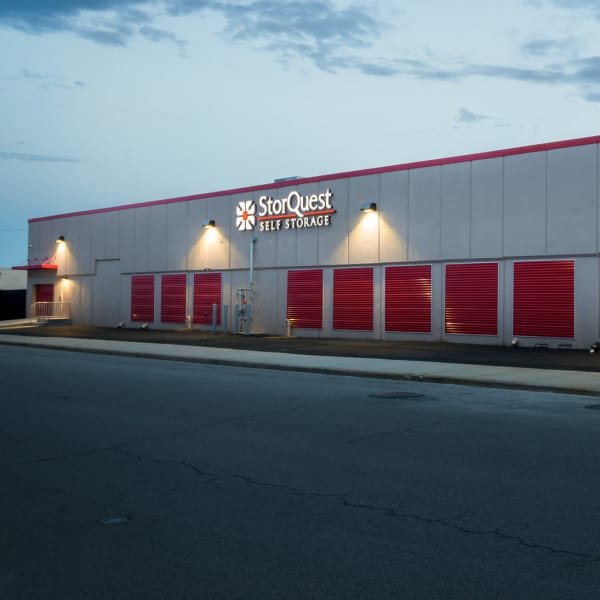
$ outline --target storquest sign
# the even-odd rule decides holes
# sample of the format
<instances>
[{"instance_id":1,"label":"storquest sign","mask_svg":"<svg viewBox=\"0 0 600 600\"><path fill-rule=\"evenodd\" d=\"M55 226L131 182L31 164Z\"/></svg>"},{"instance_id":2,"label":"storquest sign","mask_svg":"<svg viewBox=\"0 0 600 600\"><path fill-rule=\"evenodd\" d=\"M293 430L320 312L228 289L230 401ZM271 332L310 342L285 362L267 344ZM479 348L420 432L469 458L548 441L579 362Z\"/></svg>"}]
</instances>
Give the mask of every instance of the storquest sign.
<instances>
[{"instance_id":1,"label":"storquest sign","mask_svg":"<svg viewBox=\"0 0 600 600\"><path fill-rule=\"evenodd\" d=\"M333 192L328 188L324 193L303 195L294 190L282 199L264 195L259 198L257 203L251 200L239 202L236 208L236 225L239 231L253 231L258 222L259 231L263 232L296 229L303 229L317 227L323 227L331 225L331 217L336 212L332 204Z\"/></svg>"}]
</instances>

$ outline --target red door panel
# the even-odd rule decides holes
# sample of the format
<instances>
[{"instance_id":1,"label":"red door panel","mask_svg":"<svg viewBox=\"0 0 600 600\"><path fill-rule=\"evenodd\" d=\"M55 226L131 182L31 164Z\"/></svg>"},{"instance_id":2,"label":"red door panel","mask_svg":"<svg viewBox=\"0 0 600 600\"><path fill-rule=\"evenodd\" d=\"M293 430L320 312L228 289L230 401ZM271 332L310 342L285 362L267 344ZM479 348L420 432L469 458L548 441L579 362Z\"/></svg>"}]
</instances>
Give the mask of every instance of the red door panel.
<instances>
[{"instance_id":1,"label":"red door panel","mask_svg":"<svg viewBox=\"0 0 600 600\"><path fill-rule=\"evenodd\" d=\"M554 260L552 261L531 261L515 262L514 267L513 328L513 335L574 338L574 260Z\"/></svg>"},{"instance_id":2,"label":"red door panel","mask_svg":"<svg viewBox=\"0 0 600 600\"><path fill-rule=\"evenodd\" d=\"M194 284L193 293L194 297L193 312L193 322L197 324L208 325L212 325L212 318L213 304L217 305L217 325L221 325L222 285L222 278L221 273L201 273L194 275Z\"/></svg>"},{"instance_id":3,"label":"red door panel","mask_svg":"<svg viewBox=\"0 0 600 600\"><path fill-rule=\"evenodd\" d=\"M456 264L446 265L445 298L445 333L452 334L496 335L498 331L498 263L472 263L470 264Z\"/></svg>"},{"instance_id":4,"label":"red door panel","mask_svg":"<svg viewBox=\"0 0 600 600\"><path fill-rule=\"evenodd\" d=\"M136 322L154 322L154 307L155 279L154 275L139 275L137 276L132 276L131 287L131 321Z\"/></svg>"},{"instance_id":5,"label":"red door panel","mask_svg":"<svg viewBox=\"0 0 600 600\"><path fill-rule=\"evenodd\" d=\"M171 275L162 275L161 280L161 322L166 323L185 323L186 319L187 274L173 274Z\"/></svg>"},{"instance_id":6,"label":"red door panel","mask_svg":"<svg viewBox=\"0 0 600 600\"><path fill-rule=\"evenodd\" d=\"M421 265L419 266L407 266L387 267L385 271L385 330L392 332L431 332L431 265Z\"/></svg>"},{"instance_id":7,"label":"red door panel","mask_svg":"<svg viewBox=\"0 0 600 600\"><path fill-rule=\"evenodd\" d=\"M373 329L373 267L362 268L335 269L333 287L333 330L361 330L368 331Z\"/></svg>"}]
</instances>

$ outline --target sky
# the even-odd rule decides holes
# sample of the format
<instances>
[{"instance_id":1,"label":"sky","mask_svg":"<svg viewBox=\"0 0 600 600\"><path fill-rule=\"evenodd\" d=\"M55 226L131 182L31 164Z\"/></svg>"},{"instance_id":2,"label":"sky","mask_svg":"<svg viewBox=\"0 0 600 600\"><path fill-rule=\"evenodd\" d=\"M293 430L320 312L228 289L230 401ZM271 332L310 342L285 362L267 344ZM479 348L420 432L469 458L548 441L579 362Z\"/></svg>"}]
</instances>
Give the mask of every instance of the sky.
<instances>
[{"instance_id":1,"label":"sky","mask_svg":"<svg viewBox=\"0 0 600 600\"><path fill-rule=\"evenodd\" d=\"M284 177L320 175L569 139L600 134L600 0L410 0L307 0L0 0L0 268L26 264L28 219L38 217L262 184Z\"/></svg>"}]
</instances>

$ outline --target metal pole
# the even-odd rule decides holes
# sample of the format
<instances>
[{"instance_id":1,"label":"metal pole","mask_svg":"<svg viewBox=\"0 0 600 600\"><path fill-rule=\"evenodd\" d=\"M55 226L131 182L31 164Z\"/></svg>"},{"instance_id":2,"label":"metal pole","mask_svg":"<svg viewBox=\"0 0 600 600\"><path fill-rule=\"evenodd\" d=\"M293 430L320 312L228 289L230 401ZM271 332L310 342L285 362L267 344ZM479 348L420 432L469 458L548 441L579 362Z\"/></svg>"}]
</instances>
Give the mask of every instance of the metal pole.
<instances>
[{"instance_id":1,"label":"metal pole","mask_svg":"<svg viewBox=\"0 0 600 600\"><path fill-rule=\"evenodd\" d=\"M253 237L250 241L250 298L251 302L253 298L254 286L254 245L257 239Z\"/></svg>"},{"instance_id":2,"label":"metal pole","mask_svg":"<svg viewBox=\"0 0 600 600\"><path fill-rule=\"evenodd\" d=\"M246 332L245 332L247 336L250 335L251 331L252 308L252 304L247 304L246 307Z\"/></svg>"},{"instance_id":3,"label":"metal pole","mask_svg":"<svg viewBox=\"0 0 600 600\"><path fill-rule=\"evenodd\" d=\"M217 327L217 304L213 304L212 307L212 331L213 335L216 335Z\"/></svg>"},{"instance_id":4,"label":"metal pole","mask_svg":"<svg viewBox=\"0 0 600 600\"><path fill-rule=\"evenodd\" d=\"M222 315L221 324L222 330L224 334L227 334L228 330L228 308L229 308L227 304L224 304L222 310Z\"/></svg>"}]
</instances>

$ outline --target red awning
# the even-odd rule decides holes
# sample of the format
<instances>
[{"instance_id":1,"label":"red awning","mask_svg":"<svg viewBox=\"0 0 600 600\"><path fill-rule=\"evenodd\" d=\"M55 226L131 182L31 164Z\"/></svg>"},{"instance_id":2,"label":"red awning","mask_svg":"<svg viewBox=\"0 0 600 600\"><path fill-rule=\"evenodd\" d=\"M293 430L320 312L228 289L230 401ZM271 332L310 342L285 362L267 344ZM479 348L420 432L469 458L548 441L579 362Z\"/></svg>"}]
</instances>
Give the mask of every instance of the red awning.
<instances>
[{"instance_id":1,"label":"red awning","mask_svg":"<svg viewBox=\"0 0 600 600\"><path fill-rule=\"evenodd\" d=\"M55 270L59 269L57 264L40 263L38 264L33 264L14 266L13 265L12 270L40 270L44 269Z\"/></svg>"}]
</instances>

